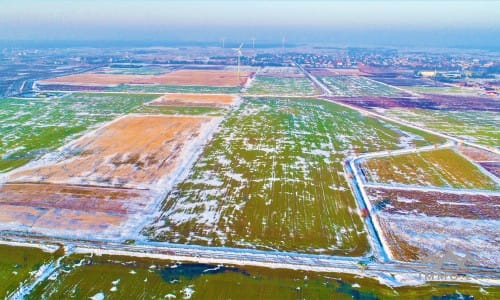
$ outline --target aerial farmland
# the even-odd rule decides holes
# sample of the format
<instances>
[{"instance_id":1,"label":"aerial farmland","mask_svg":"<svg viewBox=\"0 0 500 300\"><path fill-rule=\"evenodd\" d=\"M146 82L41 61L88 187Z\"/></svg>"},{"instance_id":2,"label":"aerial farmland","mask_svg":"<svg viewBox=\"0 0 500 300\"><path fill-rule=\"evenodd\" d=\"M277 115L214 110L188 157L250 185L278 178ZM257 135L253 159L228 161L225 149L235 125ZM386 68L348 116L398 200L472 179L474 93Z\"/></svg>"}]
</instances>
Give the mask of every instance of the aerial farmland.
<instances>
[{"instance_id":1,"label":"aerial farmland","mask_svg":"<svg viewBox=\"0 0 500 300\"><path fill-rule=\"evenodd\" d=\"M330 103L314 99L262 98L246 98L240 108L229 116L194 167L189 177L171 192L165 203L165 215L153 229L153 235L160 239L178 242L254 247L266 249L295 250L314 253L338 253L353 255L360 255L368 251L366 238L362 223L344 174L343 163L347 156L356 153L398 148L404 138L412 135L392 128L382 122L369 118L360 118L359 114ZM355 136L353 131L372 139L363 141Z\"/></svg>"},{"instance_id":2,"label":"aerial farmland","mask_svg":"<svg viewBox=\"0 0 500 300\"><path fill-rule=\"evenodd\" d=\"M210 50L215 54L202 60L179 60L178 49L140 50L133 63L103 63L77 71L50 74L34 81L29 92L0 99L0 252L13 253L0 258L0 278L8 278L0 289L0 296L12 299L57 299L65 297L92 299L150 298L154 299L273 298L327 298L331 296L360 298L443 297L461 295L496 297L499 292L496 271L488 266L498 265L497 244L498 211L500 192L497 116L497 98L457 92L461 87L429 88L425 79L408 77L408 72L393 79L356 68L313 67L300 63L300 56L270 55L263 50L235 61L233 49L193 49L187 51L195 56ZM454 262L436 271L461 277L453 283L448 277L427 279L433 256L442 257L451 252L471 268L463 270Z\"/></svg>"}]
</instances>

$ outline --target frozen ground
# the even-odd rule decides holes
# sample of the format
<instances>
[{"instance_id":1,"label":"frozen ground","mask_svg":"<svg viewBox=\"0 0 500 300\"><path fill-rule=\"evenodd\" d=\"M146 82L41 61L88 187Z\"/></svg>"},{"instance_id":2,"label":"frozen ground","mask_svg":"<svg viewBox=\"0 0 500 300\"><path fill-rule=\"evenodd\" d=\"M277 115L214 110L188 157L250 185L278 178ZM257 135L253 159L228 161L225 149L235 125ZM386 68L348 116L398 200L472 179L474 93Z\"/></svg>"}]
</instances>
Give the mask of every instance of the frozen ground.
<instances>
[{"instance_id":1,"label":"frozen ground","mask_svg":"<svg viewBox=\"0 0 500 300\"><path fill-rule=\"evenodd\" d=\"M162 218L147 230L154 238L173 242L209 245L221 245L267 249L293 250L303 252L360 255L367 251L366 234L355 203L343 172L344 159L352 153L397 148L402 145L401 140L414 135L406 134L398 128L362 116L357 113L323 101L314 100L261 98L263 99L246 99L241 108L230 115L195 165L188 178L178 185L167 197Z\"/></svg>"}]
</instances>

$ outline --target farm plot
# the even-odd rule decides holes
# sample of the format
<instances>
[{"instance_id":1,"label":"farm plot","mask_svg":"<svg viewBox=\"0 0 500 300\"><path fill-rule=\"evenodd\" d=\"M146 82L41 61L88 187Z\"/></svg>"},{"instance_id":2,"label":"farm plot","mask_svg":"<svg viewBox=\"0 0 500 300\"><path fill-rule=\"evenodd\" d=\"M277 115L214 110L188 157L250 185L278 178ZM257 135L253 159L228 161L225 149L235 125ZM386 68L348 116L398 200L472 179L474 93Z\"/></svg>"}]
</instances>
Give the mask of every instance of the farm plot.
<instances>
[{"instance_id":1,"label":"farm plot","mask_svg":"<svg viewBox=\"0 0 500 300\"><path fill-rule=\"evenodd\" d=\"M465 156L474 161L480 165L498 178L500 178L500 155L495 153L476 148L471 147L463 145L458 146L458 151Z\"/></svg>"},{"instance_id":2,"label":"farm plot","mask_svg":"<svg viewBox=\"0 0 500 300\"><path fill-rule=\"evenodd\" d=\"M153 259L145 259L132 257L73 255L63 260L63 266L51 280L44 281L31 292L26 299L59 299L64 298L87 299L254 299L294 299L298 297L309 299L349 299L353 298L370 299L398 299L402 297L416 298L474 296L479 298L486 293L494 297L498 294L498 287L482 287L471 284L431 284L420 286L390 288L379 283L373 279L344 274L310 272L225 265L217 265L183 263Z\"/></svg>"},{"instance_id":3,"label":"farm plot","mask_svg":"<svg viewBox=\"0 0 500 300\"><path fill-rule=\"evenodd\" d=\"M362 169L368 182L396 184L405 184L425 186L434 186L460 188L481 189L497 190L499 187L489 176L484 174L479 168L464 157L453 150L449 149L439 149L441 150L428 151L401 155L370 159L362 163Z\"/></svg>"},{"instance_id":4,"label":"farm plot","mask_svg":"<svg viewBox=\"0 0 500 300\"><path fill-rule=\"evenodd\" d=\"M243 86L251 74L242 71L239 78L236 72L217 70L185 70L183 69L161 74L149 75L115 74L89 73L84 73L64 76L38 81L39 86L48 85L65 85L88 86L106 86L104 87L123 85L156 85L203 86L230 87Z\"/></svg>"},{"instance_id":5,"label":"farm plot","mask_svg":"<svg viewBox=\"0 0 500 300\"><path fill-rule=\"evenodd\" d=\"M456 86L441 86L437 87L429 86L405 86L401 88L403 88L406 90L418 93L427 94L436 94L441 95L439 94L452 95L479 95L484 92L478 88L472 88Z\"/></svg>"},{"instance_id":6,"label":"farm plot","mask_svg":"<svg viewBox=\"0 0 500 300\"><path fill-rule=\"evenodd\" d=\"M332 97L335 101L340 101L366 108L371 108L383 113L387 109L393 109L400 108L401 110L406 109L411 112L411 109L422 109L426 111L452 111L461 112L476 111L479 113L483 111L488 112L500 112L500 101L491 98L467 96L433 95L424 95L426 96L412 97L397 97L399 98L365 96L361 97Z\"/></svg>"},{"instance_id":7,"label":"farm plot","mask_svg":"<svg viewBox=\"0 0 500 300\"><path fill-rule=\"evenodd\" d=\"M141 75L156 75L166 73L171 71L175 69L175 66L151 65L126 64L125 64L115 64L108 67L104 67L97 70L96 73L107 74L120 74Z\"/></svg>"},{"instance_id":8,"label":"farm plot","mask_svg":"<svg viewBox=\"0 0 500 300\"><path fill-rule=\"evenodd\" d=\"M466 111L430 110L424 109L389 109L384 112L385 114L412 122L412 123L432 129L469 141L484 145L496 147L500 147L500 132L497 125L500 124L500 115L498 112L476 111L472 110Z\"/></svg>"},{"instance_id":9,"label":"farm plot","mask_svg":"<svg viewBox=\"0 0 500 300\"><path fill-rule=\"evenodd\" d=\"M45 184L8 184L3 185L0 191L0 230L18 230L39 233L48 233L52 235L67 235L83 237L87 237L89 232L98 235L116 234L122 224L126 222L128 218L147 208L154 197L147 191L141 190L104 188L80 186Z\"/></svg>"},{"instance_id":10,"label":"farm plot","mask_svg":"<svg viewBox=\"0 0 500 300\"><path fill-rule=\"evenodd\" d=\"M132 115L118 119L101 128L82 137L41 159L11 173L0 191L0 229L30 231L46 234L81 236L85 237L90 232L100 237L119 238L132 232L154 211L162 191L171 186L218 122L217 118L202 117L146 116Z\"/></svg>"},{"instance_id":11,"label":"farm plot","mask_svg":"<svg viewBox=\"0 0 500 300\"><path fill-rule=\"evenodd\" d=\"M39 268L44 264L48 263L57 256L53 253L47 252L41 249L35 248L22 247L2 245L0 243L0 298L4 299L13 292L24 282L31 280Z\"/></svg>"},{"instance_id":12,"label":"farm plot","mask_svg":"<svg viewBox=\"0 0 500 300\"><path fill-rule=\"evenodd\" d=\"M24 164L60 146L66 142L98 124L112 119L127 113L146 102L150 101L158 96L152 95L137 95L95 94L75 93L58 97L30 99L14 98L0 99L0 172L7 171Z\"/></svg>"},{"instance_id":13,"label":"farm plot","mask_svg":"<svg viewBox=\"0 0 500 300\"><path fill-rule=\"evenodd\" d=\"M106 87L105 90L111 92L123 92L146 93L191 93L214 94L235 94L239 93L243 89L240 86L234 87L202 86L191 86L169 85L137 85L122 84L112 87Z\"/></svg>"},{"instance_id":14,"label":"farm plot","mask_svg":"<svg viewBox=\"0 0 500 300\"><path fill-rule=\"evenodd\" d=\"M223 107L216 107L194 106L161 106L143 105L138 107L132 111L134 113L145 114L149 114L180 115L193 115L216 116L221 116L225 115L228 111L228 109Z\"/></svg>"},{"instance_id":15,"label":"farm plot","mask_svg":"<svg viewBox=\"0 0 500 300\"><path fill-rule=\"evenodd\" d=\"M182 160L187 159L180 154L186 154L186 146L215 125L215 119L206 117L145 116L137 115L131 115L119 119L71 143L52 155L53 159L49 158L42 162L40 166L35 165L13 173L9 178L9 182L37 182L102 186L137 188L147 188L172 172Z\"/></svg>"},{"instance_id":16,"label":"farm plot","mask_svg":"<svg viewBox=\"0 0 500 300\"><path fill-rule=\"evenodd\" d=\"M258 75L260 75L266 77L271 77L290 78L302 78L306 76L296 67L263 67L263 68L259 70Z\"/></svg>"},{"instance_id":17,"label":"farm plot","mask_svg":"<svg viewBox=\"0 0 500 300\"><path fill-rule=\"evenodd\" d=\"M500 203L500 197L489 195L463 195L420 191L388 190L381 188L367 190L375 210L373 214L377 219L393 256L397 259L405 261L424 260L431 255L442 255L449 251L467 260L466 265L497 266L500 261L497 254L497 242L500 236L493 228L497 228L500 224L498 219Z\"/></svg>"},{"instance_id":18,"label":"farm plot","mask_svg":"<svg viewBox=\"0 0 500 300\"><path fill-rule=\"evenodd\" d=\"M384 97L397 97L408 96L403 90L375 81L361 76L320 76L319 79L327 86L334 96L347 97L373 96Z\"/></svg>"},{"instance_id":19,"label":"farm plot","mask_svg":"<svg viewBox=\"0 0 500 300\"><path fill-rule=\"evenodd\" d=\"M153 238L172 242L288 250L317 253L330 253L346 255L363 255L367 250L366 234L356 208L354 200L343 173L343 162L346 156L355 152L371 151L398 147L402 140L401 132L374 119L363 117L358 113L324 101L309 99L264 99L251 98L245 100L241 107L229 115L220 131L206 148L186 179L174 188L165 201L163 217L145 231Z\"/></svg>"},{"instance_id":20,"label":"farm plot","mask_svg":"<svg viewBox=\"0 0 500 300\"><path fill-rule=\"evenodd\" d=\"M305 96L319 95L320 91L315 86L308 78L302 77L278 77L257 75L246 91L247 94L260 95L272 95Z\"/></svg>"},{"instance_id":21,"label":"farm plot","mask_svg":"<svg viewBox=\"0 0 500 300\"><path fill-rule=\"evenodd\" d=\"M221 94L166 94L146 104L152 106L190 106L213 107L225 107L230 106L236 104L239 99L239 97L235 95Z\"/></svg>"},{"instance_id":22,"label":"farm plot","mask_svg":"<svg viewBox=\"0 0 500 300\"><path fill-rule=\"evenodd\" d=\"M207 70L177 70L161 76L157 83L162 84L177 85L186 86L184 85L193 86L209 86L228 87L243 86L250 76L252 74L248 72L240 72L240 76L235 72L229 71Z\"/></svg>"}]
</instances>

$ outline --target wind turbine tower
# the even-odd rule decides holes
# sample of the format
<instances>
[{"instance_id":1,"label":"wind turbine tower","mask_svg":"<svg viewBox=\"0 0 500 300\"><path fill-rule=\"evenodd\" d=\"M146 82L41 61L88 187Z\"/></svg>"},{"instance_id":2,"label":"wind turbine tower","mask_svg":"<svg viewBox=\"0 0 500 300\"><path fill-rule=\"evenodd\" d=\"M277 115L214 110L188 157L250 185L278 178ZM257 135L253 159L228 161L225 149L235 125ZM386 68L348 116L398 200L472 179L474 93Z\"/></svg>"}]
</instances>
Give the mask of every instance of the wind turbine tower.
<instances>
[{"instance_id":1,"label":"wind turbine tower","mask_svg":"<svg viewBox=\"0 0 500 300\"><path fill-rule=\"evenodd\" d=\"M225 38L223 38L225 37L221 38L221 42L223 50L225 47Z\"/></svg>"},{"instance_id":2,"label":"wind turbine tower","mask_svg":"<svg viewBox=\"0 0 500 300\"><path fill-rule=\"evenodd\" d=\"M285 36L283 36L282 39L282 49L283 55L285 52L285 39L286 41Z\"/></svg>"},{"instance_id":3,"label":"wind turbine tower","mask_svg":"<svg viewBox=\"0 0 500 300\"><path fill-rule=\"evenodd\" d=\"M237 51L238 58L237 61L237 72L238 78L240 81L240 66L242 53L241 49L242 49L244 44L242 42L240 46L238 47L240 48L233 48L234 51Z\"/></svg>"},{"instance_id":4,"label":"wind turbine tower","mask_svg":"<svg viewBox=\"0 0 500 300\"><path fill-rule=\"evenodd\" d=\"M252 39L252 48L255 49L255 42L256 38L254 36Z\"/></svg>"}]
</instances>

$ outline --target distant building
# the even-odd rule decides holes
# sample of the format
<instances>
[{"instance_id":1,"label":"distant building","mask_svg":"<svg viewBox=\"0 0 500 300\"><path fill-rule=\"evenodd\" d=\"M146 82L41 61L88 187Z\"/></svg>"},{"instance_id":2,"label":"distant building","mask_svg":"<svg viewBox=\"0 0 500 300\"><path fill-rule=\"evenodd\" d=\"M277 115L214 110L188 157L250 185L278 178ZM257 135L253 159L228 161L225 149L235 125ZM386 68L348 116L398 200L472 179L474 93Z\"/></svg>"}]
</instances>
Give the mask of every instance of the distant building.
<instances>
[{"instance_id":1,"label":"distant building","mask_svg":"<svg viewBox=\"0 0 500 300\"><path fill-rule=\"evenodd\" d=\"M436 71L421 71L419 72L420 76L425 77L435 77L437 73Z\"/></svg>"}]
</instances>

